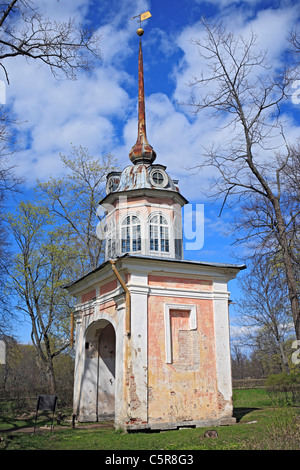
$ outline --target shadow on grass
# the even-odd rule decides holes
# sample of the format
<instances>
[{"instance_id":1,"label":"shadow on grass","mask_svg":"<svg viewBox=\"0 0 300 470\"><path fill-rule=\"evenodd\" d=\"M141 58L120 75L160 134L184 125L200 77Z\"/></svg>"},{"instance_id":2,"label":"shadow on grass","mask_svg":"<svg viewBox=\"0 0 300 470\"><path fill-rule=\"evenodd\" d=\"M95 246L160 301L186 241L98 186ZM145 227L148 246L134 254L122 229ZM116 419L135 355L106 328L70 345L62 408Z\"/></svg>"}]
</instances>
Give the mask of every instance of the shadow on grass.
<instances>
[{"instance_id":1,"label":"shadow on grass","mask_svg":"<svg viewBox=\"0 0 300 470\"><path fill-rule=\"evenodd\" d=\"M0 433L8 433L20 431L27 429L30 430L34 428L35 424L35 418L31 417L26 418L6 418L0 421ZM51 417L45 413L45 414L38 418L36 422L36 426L44 426L52 422ZM10 427L4 427L8 425ZM53 425L55 421L54 419Z\"/></svg>"},{"instance_id":2,"label":"shadow on grass","mask_svg":"<svg viewBox=\"0 0 300 470\"><path fill-rule=\"evenodd\" d=\"M238 422L246 415L254 411L262 409L260 408L255 408L237 407L233 409L233 416L236 420Z\"/></svg>"},{"instance_id":3,"label":"shadow on grass","mask_svg":"<svg viewBox=\"0 0 300 470\"><path fill-rule=\"evenodd\" d=\"M33 427L34 425L34 420L23 421L21 425L21 422L18 426L18 422L17 424L16 420L11 420L7 419L6 418L5 423L1 423L0 428L0 433L7 433L21 430L27 428ZM4 424L11 425L10 427L5 428L4 425Z\"/></svg>"}]
</instances>

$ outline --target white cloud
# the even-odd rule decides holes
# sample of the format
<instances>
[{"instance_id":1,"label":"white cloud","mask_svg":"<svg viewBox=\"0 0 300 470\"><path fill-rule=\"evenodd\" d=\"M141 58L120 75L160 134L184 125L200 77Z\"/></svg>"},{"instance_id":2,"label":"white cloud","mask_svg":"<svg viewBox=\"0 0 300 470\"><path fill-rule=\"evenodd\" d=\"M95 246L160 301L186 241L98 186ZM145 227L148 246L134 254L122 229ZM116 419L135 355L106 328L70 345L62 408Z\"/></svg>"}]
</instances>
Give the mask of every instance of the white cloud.
<instances>
[{"instance_id":1,"label":"white cloud","mask_svg":"<svg viewBox=\"0 0 300 470\"><path fill-rule=\"evenodd\" d=\"M129 98L117 82L109 81L108 77L101 77L98 82L100 89L96 86L94 80L82 80L75 82L58 82L54 84L46 78L37 73L32 79L39 77L44 84L45 88L37 86L35 92L31 93L26 87L17 88L13 96L15 105L14 110L21 124L19 135L21 141L19 145L24 147L30 143L30 152L23 150L15 155L20 173L25 173L29 179L28 183L34 183L36 177L40 177L40 168L35 164L28 172L28 165L33 160L41 160L44 164L47 159L47 168L52 166L59 172L59 167L50 164L49 159L57 162L59 152L68 152L71 144L86 146L91 152L100 153L108 153L114 145L115 131L112 121L112 116L122 112L122 107L126 108Z\"/></svg>"},{"instance_id":2,"label":"white cloud","mask_svg":"<svg viewBox=\"0 0 300 470\"><path fill-rule=\"evenodd\" d=\"M231 6L242 3L241 2L241 0L206 0L206 3L214 4L220 7L221 8ZM242 2L249 5L254 5L260 2L262 0L245 0ZM196 0L196 3L200 3L204 0Z\"/></svg>"},{"instance_id":3,"label":"white cloud","mask_svg":"<svg viewBox=\"0 0 300 470\"><path fill-rule=\"evenodd\" d=\"M174 104L169 97L162 93L157 93L150 96L146 99L146 117L147 137L150 144L154 149L157 155L156 162L165 165L171 177L179 180L179 186L182 194L189 200L196 200L201 203L204 196L199 192L204 191L215 171L213 168L206 168L200 175L197 170L188 170L201 162L203 158L203 144L212 131L211 124L207 120L203 122L199 116L191 120L178 108ZM122 164L129 165L128 154L135 142L137 137L137 110L127 122L124 128L124 145L117 149L116 155L123 155ZM220 131L218 139L222 139L222 134Z\"/></svg>"},{"instance_id":4,"label":"white cloud","mask_svg":"<svg viewBox=\"0 0 300 470\"><path fill-rule=\"evenodd\" d=\"M88 12L93 18L103 11L109 18L109 10L112 14L109 23L103 24L98 31L102 36L101 48L103 55L103 61L99 63L93 74L79 73L76 82L62 78L56 81L48 68L34 61L27 62L24 58L11 59L9 63L9 72L10 84L7 88L7 104L13 108L14 115L20 124L17 128L20 151L14 155L19 174L26 177L28 186L34 184L37 177L48 177L51 172L58 174L62 170L58 164L60 153L69 153L71 144L86 146L91 153L99 155L122 148L122 132L119 127L132 115L135 99L131 99L126 88L130 87L137 77L130 76L124 68L123 63L125 56L133 53L129 46L137 25L129 18L137 11L143 11L148 8L148 2L144 0L118 2L113 6L114 0L110 4L92 5L91 0L81 0L58 2L43 0L39 4L39 10L52 20L63 21L75 16L80 23ZM128 155L130 148L125 152ZM94 7L89 12L89 7Z\"/></svg>"},{"instance_id":5,"label":"white cloud","mask_svg":"<svg viewBox=\"0 0 300 470\"><path fill-rule=\"evenodd\" d=\"M86 14L88 9L89 3L87 0L59 0L55 1L43 0L38 0L37 4L38 6L38 11L46 17L52 20L64 21L69 19L70 16L73 17L77 16L82 17Z\"/></svg>"},{"instance_id":6,"label":"white cloud","mask_svg":"<svg viewBox=\"0 0 300 470\"><path fill-rule=\"evenodd\" d=\"M49 176L48 170L53 169L57 172L61 170L57 163L59 159L59 152L68 153L70 149L70 144L86 146L92 153L99 154L111 152L118 140L118 135L113 123L113 118L126 119L126 113L131 107L130 99L122 84L127 78L125 73L119 72L111 67L97 69L94 75L88 76L81 74L76 81L61 80L57 81L50 75L45 66L37 68L35 63L29 67L22 59L17 59L10 67L11 84L8 88L7 95L8 104L13 104L14 113L20 124L17 128L18 132L19 146L22 150L15 155L19 173L26 177L28 184L34 184L37 177Z\"/></svg>"},{"instance_id":7,"label":"white cloud","mask_svg":"<svg viewBox=\"0 0 300 470\"><path fill-rule=\"evenodd\" d=\"M267 51L269 63L274 67L282 62L282 54L287 44L287 38L289 33L297 23L300 13L299 5L286 6L276 9L269 8L264 10L259 11L249 19L249 12L247 9L237 8L234 2L229 2L232 8L230 15L226 9L216 18L207 20L212 24L222 21L228 32L234 33L237 37L240 35L247 39L250 37L252 30L257 36L257 50L262 51ZM185 55L175 71L177 84L174 98L180 102L189 102L191 91L197 96L198 91L203 89L203 84L197 91L197 86L190 88L187 86L196 79L201 77L201 72L205 76L210 73L208 66L208 62L201 58L198 52L198 47L193 43L196 39L202 46L206 41L206 34L203 26L200 21L183 29L177 39L177 43Z\"/></svg>"},{"instance_id":8,"label":"white cloud","mask_svg":"<svg viewBox=\"0 0 300 470\"><path fill-rule=\"evenodd\" d=\"M252 30L257 34L257 49L268 50L269 63L274 67L282 64L282 54L287 43L287 35L299 16L299 5L287 6L276 9L271 8L260 11L255 15L251 12L252 16L249 21L249 12L242 8L237 8L234 2L225 2L231 5L231 15L228 14L228 10L223 10L216 20L217 22L221 19L228 30L238 35L249 36ZM181 123L181 133L179 129L179 120L173 121L175 141L174 148L181 149L181 145L176 145L181 138L182 147L188 149L190 152L182 152L182 159L178 158L179 166L192 162L202 161L204 152L203 146L209 148L213 143L216 149L220 143L220 148L225 148L237 131L238 129L217 127L228 124L228 117L223 118L223 122L214 120L204 111L200 111L196 118L192 121L189 107L182 107L181 112L185 111L188 118L188 125ZM199 21L183 29L177 39L177 43L183 52L183 58L174 71L176 79L176 86L173 97L177 101L181 103L190 103L191 91L196 97L214 91L211 83L190 88L188 84L196 78L200 78L202 71L204 76L208 76L209 70L206 61L199 56L197 46L191 42L196 37L202 45L205 40L204 30ZM263 158L274 160L274 148L281 148L284 142L278 132L274 131L270 144L273 148L268 152L263 149L257 148ZM198 175L198 185L205 189L209 182L210 177L214 175L214 171L206 169ZM286 129L287 135L292 137L299 135L299 125L290 119ZM167 135L165 130L162 126L162 131ZM159 138L163 139L163 132ZM250 108L248 112L254 112ZM189 144L186 148L184 144Z\"/></svg>"},{"instance_id":9,"label":"white cloud","mask_svg":"<svg viewBox=\"0 0 300 470\"><path fill-rule=\"evenodd\" d=\"M104 64L113 64L114 67L118 68L125 58L134 53L134 51L130 45L130 41L134 36L135 32L139 25L135 19L130 19L134 16L149 9L149 2L146 0L124 0L121 2L118 0L110 0L112 1L103 3L101 1L95 8L100 16L103 24L96 31L102 36L101 51L103 56Z\"/></svg>"},{"instance_id":10,"label":"white cloud","mask_svg":"<svg viewBox=\"0 0 300 470\"><path fill-rule=\"evenodd\" d=\"M279 9L274 9L270 8L265 10L259 11L256 16L252 21L242 23L238 26L234 19L228 22L230 28L246 36L249 36L252 30L257 33L258 48L268 51L268 56L271 64L274 66L274 61L278 62L284 49L287 45L287 38L289 33L297 23L297 18L299 14L299 5L295 5L290 7L286 7Z\"/></svg>"},{"instance_id":11,"label":"white cloud","mask_svg":"<svg viewBox=\"0 0 300 470\"><path fill-rule=\"evenodd\" d=\"M59 152L69 153L71 143L85 146L94 154L111 152L119 159L121 167L129 164L128 155L137 138L137 95L136 91L137 76L129 74L124 67L126 58L130 56L136 61L138 39L134 44L136 24L130 17L151 7L148 1L142 0L118 2L114 0L109 3L94 5L93 13L101 18L102 23L98 30L102 35L103 62L99 64L92 75L79 74L78 81L55 80L46 67L37 67L36 63L27 64L23 59L12 61L9 68L11 81L7 94L9 103L13 103L16 116L22 124L20 136L23 140L24 150L16 155L19 171L28 177L28 183L32 185L37 177L48 177L50 171L59 172L57 164ZM146 97L146 116L148 140L157 153L157 162L165 164L172 177L179 180L182 194L190 200L199 200L199 189L204 191L214 173L214 168L207 168L200 174L187 169L203 160L204 148L213 142L217 145L229 138L228 131L215 129L216 122L209 119L206 112L193 116L190 108L175 104L188 101L191 90L187 85L206 66L191 41L194 37L203 38L199 21L183 29L176 37L154 27L154 33L147 43L147 47L153 43L153 49L159 43L163 54L154 60L168 60L168 55L178 48L183 52L181 62L172 68L175 87L173 97L159 92ZM284 38L295 12L293 8L262 11L249 22L245 10L236 8L229 2L237 14L232 20L228 16L223 19L239 33L249 32L250 27L259 32L261 44L270 48L272 59L277 60L281 52ZM52 18L65 18L76 15L82 19L92 4L87 0L55 2L57 8L48 0L43 0L40 4ZM294 126L294 135L299 130ZM151 73L146 66L145 73Z\"/></svg>"}]
</instances>

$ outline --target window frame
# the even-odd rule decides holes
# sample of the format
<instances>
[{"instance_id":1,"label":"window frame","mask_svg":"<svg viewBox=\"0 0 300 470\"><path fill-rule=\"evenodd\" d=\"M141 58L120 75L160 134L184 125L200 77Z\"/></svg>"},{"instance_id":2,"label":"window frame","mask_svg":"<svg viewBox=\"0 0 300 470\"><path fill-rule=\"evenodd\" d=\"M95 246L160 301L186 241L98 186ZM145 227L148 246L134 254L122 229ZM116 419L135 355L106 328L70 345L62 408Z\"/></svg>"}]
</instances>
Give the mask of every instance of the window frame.
<instances>
[{"instance_id":1,"label":"window frame","mask_svg":"<svg viewBox=\"0 0 300 470\"><path fill-rule=\"evenodd\" d=\"M131 253L140 253L142 250L142 242L141 231L142 229L140 217L137 213L127 213L122 219L120 225L120 254ZM137 223L131 222L134 216L138 221ZM125 230L126 237L123 237L123 230ZM124 243L124 249L122 248Z\"/></svg>"},{"instance_id":2,"label":"window frame","mask_svg":"<svg viewBox=\"0 0 300 470\"><path fill-rule=\"evenodd\" d=\"M183 255L183 245L182 226L181 219L177 214L174 219L174 249L175 257L178 259L182 259Z\"/></svg>"},{"instance_id":3,"label":"window frame","mask_svg":"<svg viewBox=\"0 0 300 470\"><path fill-rule=\"evenodd\" d=\"M107 225L106 242L106 259L110 259L116 256L117 248L116 227L115 217L110 217L110 218Z\"/></svg>"},{"instance_id":4,"label":"window frame","mask_svg":"<svg viewBox=\"0 0 300 470\"><path fill-rule=\"evenodd\" d=\"M149 215L148 220L149 247L149 253L156 254L162 254L166 256L169 256L171 252L171 229L170 224L168 218L164 213L160 212L154 212ZM158 222L154 222L151 220L155 217L158 217ZM161 218L164 218L166 222L161 224ZM157 247L157 249L150 247L152 246ZM154 234L152 237L153 231L154 229ZM169 249L164 249L167 247Z\"/></svg>"},{"instance_id":5,"label":"window frame","mask_svg":"<svg viewBox=\"0 0 300 470\"><path fill-rule=\"evenodd\" d=\"M150 181L153 186L160 188L166 187L168 183L168 179L167 175L164 170L163 170L160 168L152 168L151 172L150 173ZM162 181L160 182L155 181L154 177L155 173L157 173L162 177Z\"/></svg>"}]
</instances>

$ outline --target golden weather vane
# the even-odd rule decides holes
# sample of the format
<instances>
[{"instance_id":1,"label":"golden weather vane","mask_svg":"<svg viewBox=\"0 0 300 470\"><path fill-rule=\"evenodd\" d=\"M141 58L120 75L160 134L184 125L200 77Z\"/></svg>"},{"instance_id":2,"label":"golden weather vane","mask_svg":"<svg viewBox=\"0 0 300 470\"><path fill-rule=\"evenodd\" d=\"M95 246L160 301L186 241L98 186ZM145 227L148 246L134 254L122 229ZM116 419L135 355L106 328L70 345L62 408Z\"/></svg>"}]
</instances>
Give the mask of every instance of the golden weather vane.
<instances>
[{"instance_id":1,"label":"golden weather vane","mask_svg":"<svg viewBox=\"0 0 300 470\"><path fill-rule=\"evenodd\" d=\"M144 34L144 30L141 27L141 22L151 17L152 16L150 12L151 11L148 11L133 17L130 19L138 18L137 21L138 22L140 23L140 27L138 28L137 33L140 37L141 36Z\"/></svg>"}]
</instances>

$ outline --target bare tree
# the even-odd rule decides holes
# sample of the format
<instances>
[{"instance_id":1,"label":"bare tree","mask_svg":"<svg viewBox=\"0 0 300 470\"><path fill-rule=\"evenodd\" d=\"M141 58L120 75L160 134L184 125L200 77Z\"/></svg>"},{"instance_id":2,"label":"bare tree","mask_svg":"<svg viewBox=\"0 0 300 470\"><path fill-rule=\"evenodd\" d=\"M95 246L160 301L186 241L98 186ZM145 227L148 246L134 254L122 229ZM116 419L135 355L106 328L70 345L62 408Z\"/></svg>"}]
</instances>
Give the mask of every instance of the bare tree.
<instances>
[{"instance_id":1,"label":"bare tree","mask_svg":"<svg viewBox=\"0 0 300 470\"><path fill-rule=\"evenodd\" d=\"M280 358L279 362L282 371L289 372L288 357L285 348L285 344L291 333L291 317L289 307L287 290L281 279L280 273L278 273L273 262L261 257L257 257L248 274L239 281L243 296L236 304L238 323L243 326L243 342L253 349L257 347L259 343L264 338L264 347L272 347L278 357Z\"/></svg>"},{"instance_id":2,"label":"bare tree","mask_svg":"<svg viewBox=\"0 0 300 470\"><path fill-rule=\"evenodd\" d=\"M70 79L76 79L79 70L90 71L93 67L95 61L101 59L100 42L101 38L95 31L77 22L74 18L70 18L66 21L52 21L42 12L38 0L14 0L7 3L0 4L0 67L4 72L7 81L9 84L9 63L12 58L23 57L30 65L33 61L47 66L55 77L64 76ZM13 169L6 157L17 150L13 135L9 130L10 123L15 122L3 105L0 109L0 190L14 188L18 182L13 174Z\"/></svg>"},{"instance_id":3,"label":"bare tree","mask_svg":"<svg viewBox=\"0 0 300 470\"><path fill-rule=\"evenodd\" d=\"M34 61L47 66L55 77L64 76L70 79L76 79L79 70L90 71L93 67L95 61L101 59L100 44L100 36L94 31L76 22L75 18L70 18L66 21L50 21L40 10L38 2L34 0L14 0L8 3L0 3L0 67L4 72L7 81L9 84L9 63L12 58L23 57L29 64ZM20 181L14 176L14 169L10 164L7 157L17 150L13 134L10 130L10 123L17 124L9 111L3 105L0 109L0 189L14 189Z\"/></svg>"},{"instance_id":4,"label":"bare tree","mask_svg":"<svg viewBox=\"0 0 300 470\"><path fill-rule=\"evenodd\" d=\"M299 69L299 65L300 45L300 34L299 30L295 29L290 33L289 40L291 48L292 59L294 62L294 66L298 69Z\"/></svg>"},{"instance_id":5,"label":"bare tree","mask_svg":"<svg viewBox=\"0 0 300 470\"><path fill-rule=\"evenodd\" d=\"M267 199L257 192L248 198L244 198L240 203L240 209L238 215L234 217L232 233L236 230L236 243L243 243L244 247L248 247L248 256L255 259L257 255L265 257L277 272L284 271L284 264L282 258L282 249L278 241L276 221L276 215L273 204ZM283 162L279 155L277 161L281 169L278 181L280 189L280 202L281 210L285 223L285 231L289 246L289 252L294 269L296 280L299 283L300 253L300 228L299 224L300 204L300 150L299 146L290 149L290 155L288 161ZM284 275L283 282L287 278Z\"/></svg>"},{"instance_id":6,"label":"bare tree","mask_svg":"<svg viewBox=\"0 0 300 470\"><path fill-rule=\"evenodd\" d=\"M18 56L22 56L28 60L32 59L46 64L50 68L52 73L56 76L61 72L69 78L74 79L78 70L91 70L92 61L101 57L99 45L100 37L90 29L81 26L76 23L75 19L71 18L66 22L51 21L39 11L38 2L27 0L14 0L7 4L2 4L2 10L0 14L0 65L4 71L7 80L9 83L9 75L7 67L8 59Z\"/></svg>"},{"instance_id":7,"label":"bare tree","mask_svg":"<svg viewBox=\"0 0 300 470\"><path fill-rule=\"evenodd\" d=\"M216 168L218 175L211 187L211 194L217 197L223 197L223 205L238 204L242 201L255 203L257 197L272 209L273 215L272 228L274 239L281 254L286 280L290 305L297 339L300 339L300 312L298 288L293 259L293 246L289 239L288 228L293 221L299 221L299 208L295 209L291 214L285 211L283 188L284 173L290 164L293 153L283 134L283 127L280 121L280 107L288 95L290 79L283 69L280 73L268 64L266 54L257 50L256 34L252 33L248 39L228 33L221 25L211 26L203 19L203 25L206 31L206 41L193 40L208 70L191 84L199 90L200 96L193 99L191 103L197 113L203 110L210 110L213 117L217 118L228 131L229 141L222 143L222 148L212 148L206 151L206 159L196 167L200 169L207 166ZM249 219L253 217L253 213L249 213Z\"/></svg>"},{"instance_id":8,"label":"bare tree","mask_svg":"<svg viewBox=\"0 0 300 470\"><path fill-rule=\"evenodd\" d=\"M247 367L248 361L247 356L243 353L241 348L237 344L233 344L232 349L232 375L234 379L243 379L248 372L248 377L249 375L249 371Z\"/></svg>"}]
</instances>

